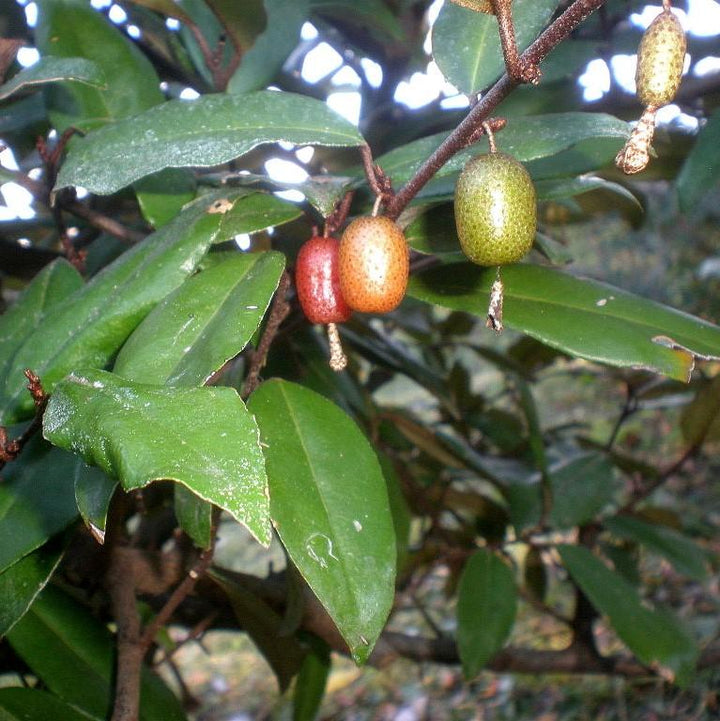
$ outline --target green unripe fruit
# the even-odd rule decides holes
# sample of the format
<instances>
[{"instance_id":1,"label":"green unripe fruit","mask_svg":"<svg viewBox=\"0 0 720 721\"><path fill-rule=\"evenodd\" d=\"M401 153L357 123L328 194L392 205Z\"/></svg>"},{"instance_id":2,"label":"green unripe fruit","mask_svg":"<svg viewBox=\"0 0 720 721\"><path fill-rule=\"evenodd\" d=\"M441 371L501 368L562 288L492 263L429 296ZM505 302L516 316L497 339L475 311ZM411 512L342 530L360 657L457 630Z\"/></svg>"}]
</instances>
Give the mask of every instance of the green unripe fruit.
<instances>
[{"instance_id":1,"label":"green unripe fruit","mask_svg":"<svg viewBox=\"0 0 720 721\"><path fill-rule=\"evenodd\" d=\"M493 266L517 262L530 251L535 237L537 220L536 194L531 178L521 163L505 153L495 152L472 158L460 174L455 191L455 218L457 231L462 249L469 260L480 265Z\"/></svg>"},{"instance_id":2,"label":"green unripe fruit","mask_svg":"<svg viewBox=\"0 0 720 721\"><path fill-rule=\"evenodd\" d=\"M644 106L664 106L672 101L678 89L681 79L686 49L686 40L684 32L678 19L671 11L665 10L658 15L644 32L638 51L638 59L636 73L637 97Z\"/></svg>"}]
</instances>

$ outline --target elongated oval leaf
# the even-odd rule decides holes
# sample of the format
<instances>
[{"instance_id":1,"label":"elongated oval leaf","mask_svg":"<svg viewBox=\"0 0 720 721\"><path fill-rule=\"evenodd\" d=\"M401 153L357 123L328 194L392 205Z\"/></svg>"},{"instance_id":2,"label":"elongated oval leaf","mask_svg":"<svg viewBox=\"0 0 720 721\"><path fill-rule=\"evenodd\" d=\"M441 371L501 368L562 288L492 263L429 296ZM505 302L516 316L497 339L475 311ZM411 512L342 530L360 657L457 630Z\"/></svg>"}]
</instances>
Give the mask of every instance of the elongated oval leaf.
<instances>
[{"instance_id":1,"label":"elongated oval leaf","mask_svg":"<svg viewBox=\"0 0 720 721\"><path fill-rule=\"evenodd\" d=\"M115 364L114 372L131 380L175 386L200 386L226 362L243 350L259 326L278 283L284 267L284 257L281 253L267 252L254 254L235 254L190 279L154 309L133 334L122 349Z\"/></svg>"},{"instance_id":2,"label":"elongated oval leaf","mask_svg":"<svg viewBox=\"0 0 720 721\"><path fill-rule=\"evenodd\" d=\"M0 86L0 100L4 100L19 90L33 86L65 80L78 82L97 87L102 87L105 82L104 74L98 65L92 61L85 58L61 58L46 56L33 65L18 72L12 79Z\"/></svg>"},{"instance_id":3,"label":"elongated oval leaf","mask_svg":"<svg viewBox=\"0 0 720 721\"><path fill-rule=\"evenodd\" d=\"M660 665L680 683L687 682L695 667L698 649L692 638L669 612L651 609L643 605L634 588L619 575L613 572L585 547L563 545L558 547L563 562L572 577L599 612L606 615L620 638L642 663Z\"/></svg>"},{"instance_id":4,"label":"elongated oval leaf","mask_svg":"<svg viewBox=\"0 0 720 721\"><path fill-rule=\"evenodd\" d=\"M492 657L500 650L507 639L514 623L517 605L517 590L511 569L490 550L482 548L469 558L464 568L459 582L457 612L457 645L464 673L467 678L474 678Z\"/></svg>"},{"instance_id":5,"label":"elongated oval leaf","mask_svg":"<svg viewBox=\"0 0 720 721\"><path fill-rule=\"evenodd\" d=\"M631 516L617 516L606 520L602 523L613 535L642 544L649 550L662 556L672 563L678 572L696 580L701 581L707 577L707 560L701 548L689 538L668 527L649 523Z\"/></svg>"},{"instance_id":6,"label":"elongated oval leaf","mask_svg":"<svg viewBox=\"0 0 720 721\"><path fill-rule=\"evenodd\" d=\"M496 16L478 12L446 1L433 27L433 57L447 80L467 95L478 92L502 75L505 69ZM546 25L558 4L557 0L512 0L512 13L519 50L524 50Z\"/></svg>"},{"instance_id":7,"label":"elongated oval leaf","mask_svg":"<svg viewBox=\"0 0 720 721\"><path fill-rule=\"evenodd\" d=\"M74 82L47 87L46 95L54 127L61 131L71 126L85 130L116 119L126 117L145 110L162 101L163 97L159 87L159 79L151 63L122 31L89 4L75 0L41 0L38 4L38 18L34 34L36 46L42 55L63 58L84 58L95 63L105 76L104 89Z\"/></svg>"},{"instance_id":8,"label":"elongated oval leaf","mask_svg":"<svg viewBox=\"0 0 720 721\"><path fill-rule=\"evenodd\" d=\"M72 185L80 185L95 193L110 194L143 177L167 167L210 167L227 162L251 150L259 144L279 141L334 146L356 146L363 143L363 138L355 127L320 101L286 92L260 91L244 95L207 95L192 101L176 100L165 103L139 115L96 130L74 144L59 172L56 189Z\"/></svg>"},{"instance_id":9,"label":"elongated oval leaf","mask_svg":"<svg viewBox=\"0 0 720 721\"><path fill-rule=\"evenodd\" d=\"M103 624L95 620L89 611L53 587L47 587L7 637L12 647L42 681L47 688L59 697L94 718L105 719L111 707L115 666L113 637ZM140 721L184 721L185 717L179 702L158 676L142 667Z\"/></svg>"},{"instance_id":10,"label":"elongated oval leaf","mask_svg":"<svg viewBox=\"0 0 720 721\"><path fill-rule=\"evenodd\" d=\"M506 127L496 137L499 148L522 162L526 162L555 155L588 140L603 139L614 142L618 150L630 133L630 125L608 114L568 112L551 114L510 118ZM397 186L407 180L446 137L448 133L439 133L415 141L395 149L378 158L377 162ZM438 172L435 177L440 178L459 172L470 158L478 154L487 152L487 140L482 140L453 156Z\"/></svg>"},{"instance_id":11,"label":"elongated oval leaf","mask_svg":"<svg viewBox=\"0 0 720 721\"><path fill-rule=\"evenodd\" d=\"M65 721L102 721L102 716L89 716L78 711L55 696L45 691L33 688L8 687L0 690L0 717L5 721L57 721L61 719Z\"/></svg>"},{"instance_id":12,"label":"elongated oval leaf","mask_svg":"<svg viewBox=\"0 0 720 721\"><path fill-rule=\"evenodd\" d=\"M32 401L25 389L24 368L30 368L40 376L46 391L50 392L57 381L75 368L86 367L104 367L137 325L162 298L177 287L196 267L212 242L218 238L228 214L213 212L212 198L198 200L173 221L122 255L61 304L43 317L43 321L28 337L15 355L4 376L0 378L0 416L5 422L32 413Z\"/></svg>"},{"instance_id":13,"label":"elongated oval leaf","mask_svg":"<svg viewBox=\"0 0 720 721\"><path fill-rule=\"evenodd\" d=\"M696 357L720 357L720 328L697 318L599 282L575 277L544 267L520 264L506 267L502 271L505 288L504 322L507 326L522 331L546 344L575 356L615 366L643 368L684 381L688 380ZM495 278L495 269L485 269L465 264L454 264L428 270L411 279L408 292L412 297L455 310L462 310L485 318L491 284Z\"/></svg>"},{"instance_id":14,"label":"elongated oval leaf","mask_svg":"<svg viewBox=\"0 0 720 721\"><path fill-rule=\"evenodd\" d=\"M249 407L257 418L264 446L270 485L271 516L279 535L293 562L335 622L358 663L366 660L386 621L393 600L396 556L393 525L384 478L373 450L353 421L334 404L304 387L273 379L261 385L250 398Z\"/></svg>"},{"instance_id":15,"label":"elongated oval leaf","mask_svg":"<svg viewBox=\"0 0 720 721\"><path fill-rule=\"evenodd\" d=\"M125 490L140 488L155 480L167 479L182 483L199 496L227 511L265 545L270 543L270 532L267 484L257 425L235 391L229 388L205 388L179 389L132 383L105 371L88 371L82 374L71 375L57 386L49 402L43 421L44 436L54 444L79 454L89 463L100 466L106 473L119 479Z\"/></svg>"}]
</instances>

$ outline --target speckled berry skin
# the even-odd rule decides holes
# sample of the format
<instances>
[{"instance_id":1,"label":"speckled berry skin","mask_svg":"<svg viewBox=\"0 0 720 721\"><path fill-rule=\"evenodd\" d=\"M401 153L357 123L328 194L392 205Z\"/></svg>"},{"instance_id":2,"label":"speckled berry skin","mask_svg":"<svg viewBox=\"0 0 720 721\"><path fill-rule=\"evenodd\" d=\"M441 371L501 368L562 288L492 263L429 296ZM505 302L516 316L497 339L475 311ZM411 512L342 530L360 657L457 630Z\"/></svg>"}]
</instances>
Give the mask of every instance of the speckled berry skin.
<instances>
[{"instance_id":1,"label":"speckled berry skin","mask_svg":"<svg viewBox=\"0 0 720 721\"><path fill-rule=\"evenodd\" d=\"M341 238L339 257L340 286L343 296L350 307L357 311L371 313L386 313L396 308L401 302L405 294L409 273L409 250L404 234L394 221L384 216L368 216L355 219L346 229Z\"/></svg>"},{"instance_id":2,"label":"speckled berry skin","mask_svg":"<svg viewBox=\"0 0 720 721\"><path fill-rule=\"evenodd\" d=\"M530 251L535 237L537 218L536 193L529 175L521 163L505 153L497 152L474 157L468 162L459 176L455 191L455 217L457 232L463 252L472 262L486 266L504 265L518 261Z\"/></svg>"},{"instance_id":3,"label":"speckled berry skin","mask_svg":"<svg viewBox=\"0 0 720 721\"><path fill-rule=\"evenodd\" d=\"M686 49L686 40L684 32L678 19L671 11L665 10L656 17L643 34L639 48L636 75L637 97L644 106L662 106L671 102L676 94L681 80Z\"/></svg>"},{"instance_id":4,"label":"speckled berry skin","mask_svg":"<svg viewBox=\"0 0 720 721\"><path fill-rule=\"evenodd\" d=\"M348 320L352 312L342 296L339 280L339 241L335 238L315 236L304 243L298 254L295 269L296 288L300 304L309 322L323 324L344 322Z\"/></svg>"}]
</instances>

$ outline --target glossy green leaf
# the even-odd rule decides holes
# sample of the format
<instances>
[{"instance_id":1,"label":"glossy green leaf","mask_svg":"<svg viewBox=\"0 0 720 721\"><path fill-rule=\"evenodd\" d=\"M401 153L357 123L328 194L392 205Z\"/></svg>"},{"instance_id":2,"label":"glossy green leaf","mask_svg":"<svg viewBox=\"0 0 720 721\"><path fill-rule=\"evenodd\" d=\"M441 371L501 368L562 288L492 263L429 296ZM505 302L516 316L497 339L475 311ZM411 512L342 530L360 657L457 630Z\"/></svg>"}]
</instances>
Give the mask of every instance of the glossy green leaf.
<instances>
[{"instance_id":1,"label":"glossy green leaf","mask_svg":"<svg viewBox=\"0 0 720 721\"><path fill-rule=\"evenodd\" d=\"M613 464L601 453L588 453L579 457L565 461L558 466L551 467L551 476L553 499L551 522L561 528L570 528L590 521L612 501L616 486Z\"/></svg>"},{"instance_id":2,"label":"glossy green leaf","mask_svg":"<svg viewBox=\"0 0 720 721\"><path fill-rule=\"evenodd\" d=\"M204 549L210 548L212 543L213 513L213 505L196 495L183 485L176 484L174 490L174 510L179 526L190 538L197 547Z\"/></svg>"},{"instance_id":3,"label":"glossy green leaf","mask_svg":"<svg viewBox=\"0 0 720 721\"><path fill-rule=\"evenodd\" d=\"M446 79L463 93L470 94L478 92L500 77L505 71L497 20L494 15L478 12L447 2L442 8L432 30L433 57ZM524 50L547 24L558 4L557 0L513 0L512 11L519 51Z\"/></svg>"},{"instance_id":4,"label":"glossy green leaf","mask_svg":"<svg viewBox=\"0 0 720 721\"><path fill-rule=\"evenodd\" d=\"M263 0L245 0L241 4L235 0L206 0L240 53L244 55L253 45L258 35L266 29L267 23L267 17L263 4Z\"/></svg>"},{"instance_id":5,"label":"glossy green leaf","mask_svg":"<svg viewBox=\"0 0 720 721\"><path fill-rule=\"evenodd\" d=\"M62 303L44 316L43 321L28 337L18 351L4 376L0 378L0 413L6 421L32 413L32 402L24 387L23 369L31 368L40 376L46 391L51 391L57 381L77 367L104 367L137 325L159 301L178 286L196 267L210 245L221 234L223 221L233 212L223 213L212 212L212 199L200 199L174 220L122 255Z\"/></svg>"},{"instance_id":6,"label":"glossy green leaf","mask_svg":"<svg viewBox=\"0 0 720 721\"><path fill-rule=\"evenodd\" d=\"M90 611L53 587L47 587L7 637L17 654L23 659L49 690L66 702L95 718L105 719L112 706L115 657L113 637L103 624L94 619ZM142 667L140 721L184 721L185 717L179 702L159 677Z\"/></svg>"},{"instance_id":7,"label":"glossy green leaf","mask_svg":"<svg viewBox=\"0 0 720 721\"><path fill-rule=\"evenodd\" d=\"M198 386L203 384L230 359L242 351L258 328L276 289L284 267L284 255L274 252L247 254L234 254L190 279L155 308L131 336L119 354L114 369L115 373L134 381L179 386Z\"/></svg>"},{"instance_id":8,"label":"glossy green leaf","mask_svg":"<svg viewBox=\"0 0 720 721\"><path fill-rule=\"evenodd\" d=\"M74 456L76 460L74 483L75 498L78 509L83 520L98 541L104 541L104 537L109 507L112 497L118 485L117 480L109 477L100 468L86 465L81 458Z\"/></svg>"},{"instance_id":9,"label":"glossy green leaf","mask_svg":"<svg viewBox=\"0 0 720 721\"><path fill-rule=\"evenodd\" d=\"M489 549L480 549L469 558L461 574L458 590L457 615L457 645L464 673L467 678L474 678L502 647L506 641L513 626L517 608L517 592L512 569Z\"/></svg>"},{"instance_id":10,"label":"glossy green leaf","mask_svg":"<svg viewBox=\"0 0 720 721\"><path fill-rule=\"evenodd\" d=\"M686 683L694 670L699 650L690 635L669 611L648 608L641 600L632 586L620 576L612 571L586 548L578 546L560 545L558 549L563 562L571 576L598 611L607 617L620 638L642 663L649 665L657 665L681 684Z\"/></svg>"},{"instance_id":11,"label":"glossy green leaf","mask_svg":"<svg viewBox=\"0 0 720 721\"><path fill-rule=\"evenodd\" d=\"M578 357L614 366L642 368L666 375L687 382L696 357L720 357L720 328L697 318L599 282L575 277L544 267L522 264L503 267L502 273L505 287L504 325L523 332L552 347ZM495 277L495 269L484 269L466 264L454 264L428 270L412 278L407 291L410 295L423 301L485 317L490 287Z\"/></svg>"},{"instance_id":12,"label":"glossy green leaf","mask_svg":"<svg viewBox=\"0 0 720 721\"><path fill-rule=\"evenodd\" d=\"M228 83L227 92L235 94L241 94L267 87L281 69L284 63L300 41L300 30L308 18L308 0L264 0L267 21L265 31L259 35L250 49L243 57L240 65Z\"/></svg>"},{"instance_id":13,"label":"glossy green leaf","mask_svg":"<svg viewBox=\"0 0 720 721\"><path fill-rule=\"evenodd\" d=\"M602 524L615 536L641 544L651 551L664 557L675 567L678 572L698 581L704 580L707 576L707 559L702 549L686 536L666 526L652 524L635 517L623 515L605 519Z\"/></svg>"},{"instance_id":14,"label":"glossy green leaf","mask_svg":"<svg viewBox=\"0 0 720 721\"><path fill-rule=\"evenodd\" d=\"M28 610L37 596L46 585L61 559L62 555L62 548L58 546L53 548L44 547L24 557L5 570L0 575L0 638L4 637Z\"/></svg>"},{"instance_id":15,"label":"glossy green leaf","mask_svg":"<svg viewBox=\"0 0 720 721\"><path fill-rule=\"evenodd\" d=\"M46 691L32 688L8 687L0 689L0 720L9 721L102 721L103 716L90 716L77 710Z\"/></svg>"},{"instance_id":16,"label":"glossy green leaf","mask_svg":"<svg viewBox=\"0 0 720 721\"><path fill-rule=\"evenodd\" d=\"M227 511L265 545L271 542L266 478L256 423L235 391L229 388L169 388L130 382L105 371L87 371L81 374L73 374L57 385L44 415L43 428L45 437L54 444L80 454L88 463L100 466L108 475L118 478L125 490L140 488L155 480L167 479L182 483L199 496Z\"/></svg>"},{"instance_id":17,"label":"glossy green leaf","mask_svg":"<svg viewBox=\"0 0 720 721\"><path fill-rule=\"evenodd\" d=\"M177 168L168 168L159 172L143 178L134 184L142 214L146 221L154 228L158 228L166 224L176 216L195 196L197 184L193 173L187 169Z\"/></svg>"},{"instance_id":18,"label":"glossy green leaf","mask_svg":"<svg viewBox=\"0 0 720 721\"><path fill-rule=\"evenodd\" d=\"M332 663L330 647L323 641L315 636L309 639L310 648L302 664L296 680L293 697L293 721L315 721L324 695Z\"/></svg>"},{"instance_id":19,"label":"glossy green leaf","mask_svg":"<svg viewBox=\"0 0 720 721\"><path fill-rule=\"evenodd\" d=\"M693 210L709 191L715 187L720 177L720 110L717 110L699 132L696 142L687 156L676 180L676 185L681 209L687 212Z\"/></svg>"},{"instance_id":20,"label":"glossy green leaf","mask_svg":"<svg viewBox=\"0 0 720 721\"><path fill-rule=\"evenodd\" d=\"M46 56L33 65L20 71L7 82L0 86L0 100L5 100L19 90L38 85L65 80L78 82L97 87L103 87L105 80L104 74L97 64L90 60L83 58L62 58Z\"/></svg>"},{"instance_id":21,"label":"glossy green leaf","mask_svg":"<svg viewBox=\"0 0 720 721\"><path fill-rule=\"evenodd\" d=\"M125 118L145 110L162 101L158 77L150 61L122 31L88 4L79 0L38 0L38 18L34 34L36 46L43 56L55 56L59 58L84 58L95 63L104 74L105 88L92 87L74 82L57 84L47 88L46 96L54 126L60 131L72 126L84 130L121 118Z\"/></svg>"},{"instance_id":22,"label":"glossy green leaf","mask_svg":"<svg viewBox=\"0 0 720 721\"><path fill-rule=\"evenodd\" d=\"M64 259L58 259L39 272L11 307L0 316L0 380L6 376L16 353L24 341L40 323L45 315L80 288L83 284L82 278L76 269Z\"/></svg>"},{"instance_id":23,"label":"glossy green leaf","mask_svg":"<svg viewBox=\"0 0 720 721\"><path fill-rule=\"evenodd\" d=\"M293 562L330 615L346 641L356 662L365 662L385 623L393 601L396 556L393 526L385 480L372 448L355 423L330 401L303 387L277 379L262 384L250 398L249 407L256 417L261 430L270 486L271 517L278 533Z\"/></svg>"},{"instance_id":24,"label":"glossy green leaf","mask_svg":"<svg viewBox=\"0 0 720 721\"><path fill-rule=\"evenodd\" d=\"M232 212L225 216L223 227L224 238L230 239L239 234L256 232L285 224L301 216L303 212L298 205L279 198L271 194L260 192L249 192L238 189L232 192L237 195Z\"/></svg>"},{"instance_id":25,"label":"glossy green leaf","mask_svg":"<svg viewBox=\"0 0 720 721\"><path fill-rule=\"evenodd\" d=\"M510 118L506 127L496 138L499 148L522 162L553 156L585 141L599 139L610 141L616 153L631 132L628 123L603 113L589 113L569 112L563 113ZM400 185L412 176L421 164L438 146L446 137L448 133L439 133L412 142L393 150L377 159L378 163L392 179L395 185ZM484 139L455 155L440 169L435 177L440 178L460 171L468 160L478 154L488 152L488 142Z\"/></svg>"},{"instance_id":26,"label":"glossy green leaf","mask_svg":"<svg viewBox=\"0 0 720 721\"><path fill-rule=\"evenodd\" d=\"M259 91L245 95L206 95L192 101L173 100L134 117L99 129L74 143L58 175L55 189L73 185L80 185L95 193L110 194L145 176L168 167L209 167L228 162L251 150L259 144L279 141L334 146L356 146L362 144L363 138L355 127L318 100L286 92Z\"/></svg>"},{"instance_id":27,"label":"glossy green leaf","mask_svg":"<svg viewBox=\"0 0 720 721\"><path fill-rule=\"evenodd\" d=\"M283 617L271 608L267 603L236 581L231 573L215 567L209 574L223 589L227 595L234 612L242 628L246 631L275 673L281 693L288 688L293 677L299 672L306 652L294 636L283 633Z\"/></svg>"},{"instance_id":28,"label":"glossy green leaf","mask_svg":"<svg viewBox=\"0 0 720 721\"><path fill-rule=\"evenodd\" d=\"M0 485L0 571L4 570L27 554L45 544L47 540L64 529L76 519L78 513L75 503L73 488L77 460L73 455L51 446L37 434L27 445L18 459L7 465L3 472L3 481Z\"/></svg>"},{"instance_id":29,"label":"glossy green leaf","mask_svg":"<svg viewBox=\"0 0 720 721\"><path fill-rule=\"evenodd\" d=\"M596 176L578 176L580 177L543 180L537 181L535 184L538 200L558 200L573 197L597 190L603 190L619 196L635 205L639 209L643 209L636 196L623 185Z\"/></svg>"}]
</instances>

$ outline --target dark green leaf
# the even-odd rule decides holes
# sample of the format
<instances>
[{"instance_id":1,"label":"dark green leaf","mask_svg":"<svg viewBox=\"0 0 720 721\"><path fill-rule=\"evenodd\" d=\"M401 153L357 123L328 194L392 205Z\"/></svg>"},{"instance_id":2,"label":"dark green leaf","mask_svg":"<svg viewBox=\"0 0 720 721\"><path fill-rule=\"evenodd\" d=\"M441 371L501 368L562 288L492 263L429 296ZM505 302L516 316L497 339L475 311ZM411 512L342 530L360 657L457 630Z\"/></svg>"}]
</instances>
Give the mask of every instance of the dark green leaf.
<instances>
[{"instance_id":1,"label":"dark green leaf","mask_svg":"<svg viewBox=\"0 0 720 721\"><path fill-rule=\"evenodd\" d=\"M0 571L4 570L27 554L45 544L47 540L67 527L77 516L73 487L78 459L72 455L51 446L38 435L27 444L18 460L8 464L3 473L3 481L0 485Z\"/></svg>"},{"instance_id":2,"label":"dark green leaf","mask_svg":"<svg viewBox=\"0 0 720 721\"><path fill-rule=\"evenodd\" d=\"M237 582L231 573L215 567L210 572L210 576L223 588L229 599L236 616L242 627L249 635L275 673L281 693L288 688L293 677L299 672L305 655L305 651L294 636L282 634L283 618L265 602Z\"/></svg>"},{"instance_id":3,"label":"dark green leaf","mask_svg":"<svg viewBox=\"0 0 720 721\"><path fill-rule=\"evenodd\" d=\"M110 502L118 484L116 480L109 477L99 468L86 465L79 457L75 456L76 462L74 483L75 497L77 507L84 522L90 529L98 541L103 542Z\"/></svg>"},{"instance_id":4,"label":"dark green leaf","mask_svg":"<svg viewBox=\"0 0 720 721\"><path fill-rule=\"evenodd\" d=\"M404 42L405 36L402 25L398 18L382 0L365 0L361 3L351 0L311 0L311 11L340 28L344 28L350 25L355 31L351 36L356 38L363 33L371 33L376 41L381 43Z\"/></svg>"},{"instance_id":5,"label":"dark green leaf","mask_svg":"<svg viewBox=\"0 0 720 721\"><path fill-rule=\"evenodd\" d=\"M642 207L635 195L624 186L599 177L591 176L578 176L580 177L555 179L537 181L535 185L538 199L543 200L555 200L573 197L596 190L603 190L619 196L633 204L641 211Z\"/></svg>"},{"instance_id":6,"label":"dark green leaf","mask_svg":"<svg viewBox=\"0 0 720 721\"><path fill-rule=\"evenodd\" d=\"M0 100L4 100L19 90L33 86L65 80L78 82L97 87L103 87L105 80L104 74L97 64L84 58L62 58L46 56L33 65L20 71L0 87Z\"/></svg>"},{"instance_id":7,"label":"dark green leaf","mask_svg":"<svg viewBox=\"0 0 720 721\"><path fill-rule=\"evenodd\" d=\"M602 453L588 453L579 457L564 461L558 466L554 466L551 470L553 501L551 520L553 524L561 528L569 528L592 520L612 500L616 484L613 465Z\"/></svg>"},{"instance_id":8,"label":"dark green leaf","mask_svg":"<svg viewBox=\"0 0 720 721\"><path fill-rule=\"evenodd\" d=\"M330 647L323 641L315 636L309 640L310 649L304 659L296 680L293 698L293 721L315 721L323 698L332 663L330 651Z\"/></svg>"},{"instance_id":9,"label":"dark green leaf","mask_svg":"<svg viewBox=\"0 0 720 721\"><path fill-rule=\"evenodd\" d=\"M146 221L155 228L163 226L175 217L187 203L195 197L196 187L195 177L190 170L176 168L169 168L143 178L134 184L142 214Z\"/></svg>"},{"instance_id":10,"label":"dark green leaf","mask_svg":"<svg viewBox=\"0 0 720 721\"><path fill-rule=\"evenodd\" d=\"M710 382L702 382L694 398L683 410L680 422L680 426L684 439L689 445L698 446L707 440L717 440L720 436L720 375L716 375Z\"/></svg>"},{"instance_id":11,"label":"dark green leaf","mask_svg":"<svg viewBox=\"0 0 720 721\"><path fill-rule=\"evenodd\" d=\"M448 81L458 88L462 93L471 94L480 91L498 78L505 71L497 20L494 15L476 12L449 2L443 6L433 28L433 58ZM512 11L519 50L524 50L546 25L558 4L557 0L513 0Z\"/></svg>"},{"instance_id":12,"label":"dark green leaf","mask_svg":"<svg viewBox=\"0 0 720 721\"><path fill-rule=\"evenodd\" d=\"M702 128L676 179L676 184L681 208L686 212L693 209L717 183L720 178L720 110L717 110Z\"/></svg>"},{"instance_id":13,"label":"dark green leaf","mask_svg":"<svg viewBox=\"0 0 720 721\"><path fill-rule=\"evenodd\" d=\"M599 612L606 615L620 638L643 664L657 665L681 684L686 683L695 669L698 649L691 636L683 628L674 616L665 610L651 609L644 605L633 587L620 576L610 570L585 547L563 545L558 547L563 562L572 577Z\"/></svg>"},{"instance_id":14,"label":"dark green leaf","mask_svg":"<svg viewBox=\"0 0 720 721\"><path fill-rule=\"evenodd\" d=\"M308 17L308 0L265 0L264 4L268 22L264 31L256 40L253 46L244 56L240 65L228 83L227 91L234 94L241 94L267 87L282 67L285 61L299 43L301 27Z\"/></svg>"},{"instance_id":15,"label":"dark green leaf","mask_svg":"<svg viewBox=\"0 0 720 721\"><path fill-rule=\"evenodd\" d=\"M497 138L498 148L523 162L553 156L584 141L601 139L610 141L616 153L630 133L629 124L612 116L600 113L571 112L512 118ZM402 146L378 158L377 162L391 177L395 185L400 185L412 176L420 165L446 137L447 133L439 133ZM459 172L470 158L480 153L487 152L487 141L484 139L455 155L440 169L435 177L439 178Z\"/></svg>"},{"instance_id":16,"label":"dark green leaf","mask_svg":"<svg viewBox=\"0 0 720 721\"><path fill-rule=\"evenodd\" d=\"M575 356L615 366L641 368L664 374L687 382L696 357L720 357L720 328L694 317L596 281L577 278L543 267L519 264L502 268L505 291L504 320L507 326L522 331L546 344ZM495 269L483 269L466 264L454 264L428 270L410 279L408 293L413 297L455 310L461 310L485 317L490 287L495 277Z\"/></svg>"},{"instance_id":17,"label":"dark green leaf","mask_svg":"<svg viewBox=\"0 0 720 721\"><path fill-rule=\"evenodd\" d=\"M357 146L364 142L356 127L335 113L324 102L287 92L259 91L245 95L207 95L192 101L178 100L170 101L134 117L97 130L74 143L58 175L56 189L73 185L80 185L95 193L110 194L143 177L168 167L211 167L237 158L260 144L283 140L292 143L337 146Z\"/></svg>"},{"instance_id":18,"label":"dark green leaf","mask_svg":"<svg viewBox=\"0 0 720 721\"><path fill-rule=\"evenodd\" d=\"M104 367L137 325L159 301L178 286L195 268L212 242L220 235L223 223L232 210L225 214L212 212L212 199L200 199L170 223L122 255L52 311L44 316L43 321L26 340L15 356L9 369L0 380L0 409L5 422L32 413L32 401L24 387L23 369L31 368L41 377L45 390L49 392L57 381L77 367Z\"/></svg>"},{"instance_id":19,"label":"dark green leaf","mask_svg":"<svg viewBox=\"0 0 720 721\"><path fill-rule=\"evenodd\" d=\"M689 538L666 526L649 523L631 516L617 516L603 521L603 525L615 536L644 545L647 549L664 557L681 573L695 580L702 581L707 577L707 564L704 552Z\"/></svg>"},{"instance_id":20,"label":"dark green leaf","mask_svg":"<svg viewBox=\"0 0 720 721\"><path fill-rule=\"evenodd\" d=\"M279 380L271 380L261 385L250 398L249 407L260 425L270 482L271 516L279 535L293 562L330 615L348 644L356 662L365 662L385 623L393 601L396 557L393 523L389 508L386 484L376 457L369 443L351 419L335 405L306 388Z\"/></svg>"},{"instance_id":21,"label":"dark green leaf","mask_svg":"<svg viewBox=\"0 0 720 721\"><path fill-rule=\"evenodd\" d=\"M181 6L173 0L127 0L134 4L142 6L164 15L175 18L183 22L187 22L191 19Z\"/></svg>"},{"instance_id":22,"label":"dark green leaf","mask_svg":"<svg viewBox=\"0 0 720 721\"><path fill-rule=\"evenodd\" d=\"M73 374L57 385L44 416L44 435L54 444L71 450L118 479L126 490L140 488L155 480L169 479L184 484L197 495L227 511L265 545L271 542L266 478L256 423L235 391L229 388L170 388L132 383L105 371L88 371L82 374Z\"/></svg>"},{"instance_id":23,"label":"dark green leaf","mask_svg":"<svg viewBox=\"0 0 720 721\"><path fill-rule=\"evenodd\" d=\"M47 587L7 637L16 652L54 694L94 718L107 719L112 704L115 663L113 637L104 625L94 619L89 611L53 587ZM179 702L159 677L142 667L140 721L184 721L185 717Z\"/></svg>"},{"instance_id":24,"label":"dark green leaf","mask_svg":"<svg viewBox=\"0 0 720 721\"><path fill-rule=\"evenodd\" d=\"M284 267L284 255L273 252L247 254L234 254L191 278L155 308L131 336L121 351L114 366L114 372L131 380L175 386L198 386L203 384L230 359L242 351L258 328L277 286Z\"/></svg>"},{"instance_id":25,"label":"dark green leaf","mask_svg":"<svg viewBox=\"0 0 720 721\"><path fill-rule=\"evenodd\" d=\"M245 55L254 43L258 35L266 29L267 17L263 4L263 0L245 0L241 4L235 0L205 0L218 18L240 54Z\"/></svg>"},{"instance_id":26,"label":"dark green leaf","mask_svg":"<svg viewBox=\"0 0 720 721\"><path fill-rule=\"evenodd\" d=\"M55 128L61 131L71 126L85 130L121 118L125 118L145 110L162 101L158 77L151 63L128 38L103 15L87 4L73 0L39 0L38 5L38 18L34 34L36 46L43 56L56 56L60 58L84 58L93 62L99 67L105 78L105 88L101 89L77 83L61 83L47 88L46 96Z\"/></svg>"},{"instance_id":27,"label":"dark green leaf","mask_svg":"<svg viewBox=\"0 0 720 721\"><path fill-rule=\"evenodd\" d=\"M459 580L457 611L457 645L464 673L467 678L474 678L502 647L507 639L514 623L517 605L517 592L512 571L509 566L488 549L480 549L469 558Z\"/></svg>"},{"instance_id":28,"label":"dark green leaf","mask_svg":"<svg viewBox=\"0 0 720 721\"><path fill-rule=\"evenodd\" d=\"M102 721L103 716L89 716L77 710L46 691L30 688L0 688L0 718L5 721Z\"/></svg>"},{"instance_id":29,"label":"dark green leaf","mask_svg":"<svg viewBox=\"0 0 720 721\"><path fill-rule=\"evenodd\" d=\"M52 548L44 547L19 560L0 574L0 638L4 637L28 610L37 596L47 583L54 572L62 556L62 547Z\"/></svg>"},{"instance_id":30,"label":"dark green leaf","mask_svg":"<svg viewBox=\"0 0 720 721\"><path fill-rule=\"evenodd\" d=\"M198 548L208 549L212 543L212 525L213 506L192 492L182 484L176 484L174 491L174 511L180 527L191 539Z\"/></svg>"}]
</instances>

